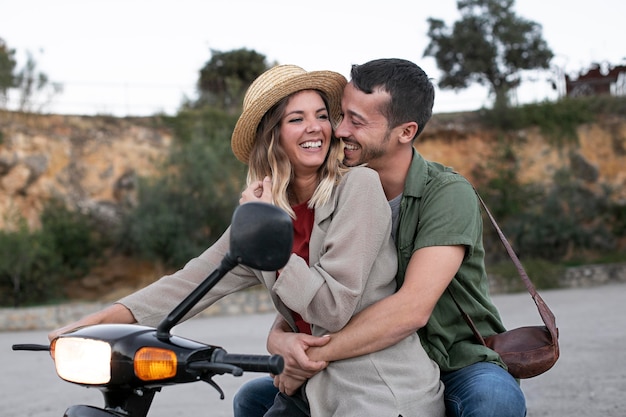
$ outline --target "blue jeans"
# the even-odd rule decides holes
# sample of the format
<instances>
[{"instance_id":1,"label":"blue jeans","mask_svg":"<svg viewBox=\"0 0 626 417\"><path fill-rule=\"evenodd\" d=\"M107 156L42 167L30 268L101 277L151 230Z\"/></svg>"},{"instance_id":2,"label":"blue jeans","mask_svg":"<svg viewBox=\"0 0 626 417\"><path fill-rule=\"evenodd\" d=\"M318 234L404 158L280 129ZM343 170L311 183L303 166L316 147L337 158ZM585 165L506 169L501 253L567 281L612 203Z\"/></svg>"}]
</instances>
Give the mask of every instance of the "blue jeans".
<instances>
[{"instance_id":1,"label":"blue jeans","mask_svg":"<svg viewBox=\"0 0 626 417\"><path fill-rule=\"evenodd\" d=\"M268 376L253 379L248 381L242 385L233 398L233 405L234 417L263 417L264 415L274 403L274 399L279 392L278 388L274 386L272 377Z\"/></svg>"},{"instance_id":2,"label":"blue jeans","mask_svg":"<svg viewBox=\"0 0 626 417\"><path fill-rule=\"evenodd\" d=\"M445 386L444 393L447 417L524 417L526 413L525 398L517 381L506 371L495 364L480 362L453 372L442 373L441 378ZM233 399L234 417L262 417L273 403L278 390L273 384L273 379L268 376L248 381L240 388Z\"/></svg>"},{"instance_id":3,"label":"blue jeans","mask_svg":"<svg viewBox=\"0 0 626 417\"><path fill-rule=\"evenodd\" d=\"M524 417L526 413L525 399L518 382L505 370L496 364L483 362L479 362L453 372L442 372L441 379L445 386L444 395L447 417Z\"/></svg>"}]
</instances>

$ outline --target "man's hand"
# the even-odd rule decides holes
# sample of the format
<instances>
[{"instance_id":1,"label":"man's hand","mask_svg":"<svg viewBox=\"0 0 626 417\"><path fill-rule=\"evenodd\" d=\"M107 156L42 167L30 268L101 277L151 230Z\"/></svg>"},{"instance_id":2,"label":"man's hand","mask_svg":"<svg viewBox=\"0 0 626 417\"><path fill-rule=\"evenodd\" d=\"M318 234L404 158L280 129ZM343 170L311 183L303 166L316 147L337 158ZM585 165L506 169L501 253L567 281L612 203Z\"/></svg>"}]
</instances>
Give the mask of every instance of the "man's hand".
<instances>
[{"instance_id":1,"label":"man's hand","mask_svg":"<svg viewBox=\"0 0 626 417\"><path fill-rule=\"evenodd\" d=\"M240 205L249 202L263 202L273 204L273 199L271 193L271 187L272 185L270 177L266 176L263 181L256 181L248 185L246 189L241 193L241 197L239 201Z\"/></svg>"},{"instance_id":2,"label":"man's hand","mask_svg":"<svg viewBox=\"0 0 626 417\"><path fill-rule=\"evenodd\" d=\"M309 347L322 346L326 344L331 339L328 337L317 337L306 334L286 332L282 333L273 331L268 339L268 349L270 353L280 355L284 358L285 366L283 373L281 374L300 379L307 379L326 368L328 363L324 361L313 361L309 359L306 353Z\"/></svg>"},{"instance_id":3,"label":"man's hand","mask_svg":"<svg viewBox=\"0 0 626 417\"><path fill-rule=\"evenodd\" d=\"M317 337L302 333L294 333L283 329L279 327L274 327L269 335L267 343L268 351L272 354L278 354L282 356L285 362L284 370L281 374L274 377L274 385L280 389L280 391L288 395L292 395L306 380L325 368L329 364L324 361L313 361L308 358L307 351L310 347L323 346L330 340L330 336Z\"/></svg>"},{"instance_id":4,"label":"man's hand","mask_svg":"<svg viewBox=\"0 0 626 417\"><path fill-rule=\"evenodd\" d=\"M288 395L292 395L311 377L326 367L329 363L322 361L311 361L308 357L306 353L309 347L322 346L326 344L331 338L327 336L321 337L316 337L306 334L275 331L271 333L268 339L268 345L274 345L275 352L270 352L283 356L285 363L284 371L281 374L274 376L274 385L282 392Z\"/></svg>"}]
</instances>

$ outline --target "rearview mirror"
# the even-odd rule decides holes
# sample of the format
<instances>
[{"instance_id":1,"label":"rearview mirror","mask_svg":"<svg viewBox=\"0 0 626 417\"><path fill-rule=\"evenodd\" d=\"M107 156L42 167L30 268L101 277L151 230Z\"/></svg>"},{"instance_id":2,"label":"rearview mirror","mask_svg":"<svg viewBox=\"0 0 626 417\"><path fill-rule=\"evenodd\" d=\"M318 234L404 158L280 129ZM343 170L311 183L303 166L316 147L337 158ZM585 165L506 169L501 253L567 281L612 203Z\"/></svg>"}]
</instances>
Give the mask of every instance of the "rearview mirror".
<instances>
[{"instance_id":1,"label":"rearview mirror","mask_svg":"<svg viewBox=\"0 0 626 417\"><path fill-rule=\"evenodd\" d=\"M290 216L283 210L267 203L251 202L239 206L234 212L231 223L230 248L230 257L235 259L239 263L255 269L269 271L281 269L287 262L291 254L293 242L293 225Z\"/></svg>"}]
</instances>

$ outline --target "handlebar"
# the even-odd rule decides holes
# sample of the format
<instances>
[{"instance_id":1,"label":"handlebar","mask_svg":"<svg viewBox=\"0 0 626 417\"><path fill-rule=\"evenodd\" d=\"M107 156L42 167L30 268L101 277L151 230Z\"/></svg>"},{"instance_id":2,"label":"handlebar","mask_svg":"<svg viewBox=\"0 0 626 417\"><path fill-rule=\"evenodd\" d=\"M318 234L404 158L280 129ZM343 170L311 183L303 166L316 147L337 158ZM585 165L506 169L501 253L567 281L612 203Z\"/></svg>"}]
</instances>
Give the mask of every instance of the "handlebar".
<instances>
[{"instance_id":1,"label":"handlebar","mask_svg":"<svg viewBox=\"0 0 626 417\"><path fill-rule=\"evenodd\" d=\"M245 371L252 372L264 372L276 375L280 374L284 368L284 359L279 355L270 355L232 354L227 353L225 350L217 348L213 353L212 358L212 363L223 363L233 365L240 368Z\"/></svg>"},{"instance_id":2,"label":"handlebar","mask_svg":"<svg viewBox=\"0 0 626 417\"><path fill-rule=\"evenodd\" d=\"M193 367L204 368L208 367L215 368L215 364L221 364L228 365L223 369L232 371L233 367L240 368L239 375L241 371L269 373L276 375L280 374L284 368L284 360L282 356L278 355L231 354L220 348L216 348L211 357L211 365L207 364L203 365L196 364L190 365ZM34 344L14 344L11 349L15 351L21 350L32 351L50 351L50 345Z\"/></svg>"}]
</instances>

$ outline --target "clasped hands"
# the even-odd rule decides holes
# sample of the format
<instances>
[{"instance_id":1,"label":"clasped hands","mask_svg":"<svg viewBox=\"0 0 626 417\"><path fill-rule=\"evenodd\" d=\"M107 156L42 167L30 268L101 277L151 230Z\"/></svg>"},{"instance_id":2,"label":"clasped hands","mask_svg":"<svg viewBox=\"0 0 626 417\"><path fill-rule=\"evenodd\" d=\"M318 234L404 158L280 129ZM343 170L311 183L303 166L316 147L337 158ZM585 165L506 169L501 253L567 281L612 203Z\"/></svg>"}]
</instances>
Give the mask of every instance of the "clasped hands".
<instances>
[{"instance_id":1,"label":"clasped hands","mask_svg":"<svg viewBox=\"0 0 626 417\"><path fill-rule=\"evenodd\" d=\"M302 333L296 333L281 331L272 331L268 339L268 351L273 354L278 354L283 357L285 364L283 372L278 375L271 375L274 379L274 385L283 393L287 395L292 395L310 378L328 366L328 362L313 360L308 356L318 348L325 345L330 341L330 336L317 337Z\"/></svg>"}]
</instances>

